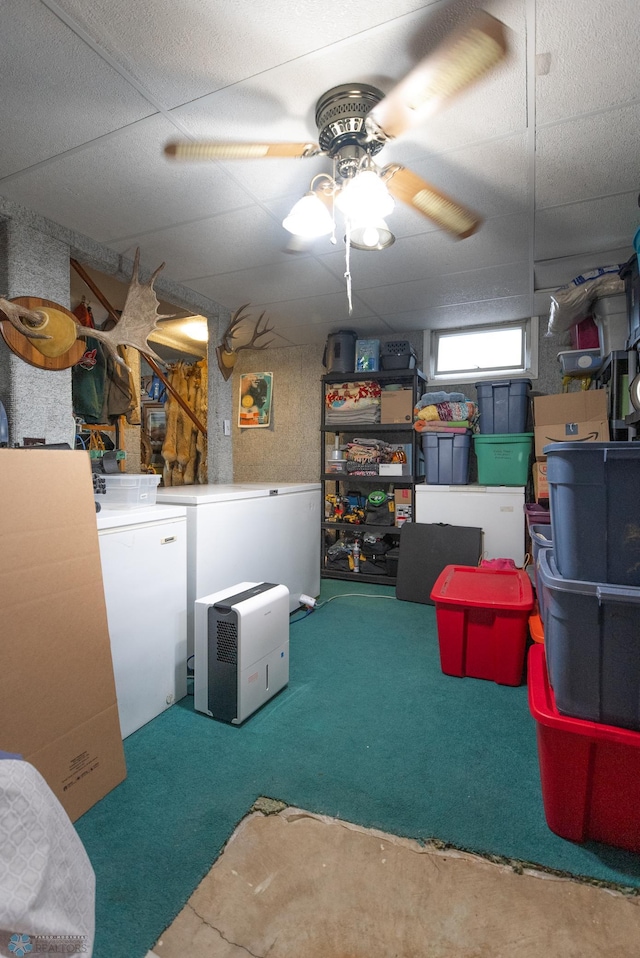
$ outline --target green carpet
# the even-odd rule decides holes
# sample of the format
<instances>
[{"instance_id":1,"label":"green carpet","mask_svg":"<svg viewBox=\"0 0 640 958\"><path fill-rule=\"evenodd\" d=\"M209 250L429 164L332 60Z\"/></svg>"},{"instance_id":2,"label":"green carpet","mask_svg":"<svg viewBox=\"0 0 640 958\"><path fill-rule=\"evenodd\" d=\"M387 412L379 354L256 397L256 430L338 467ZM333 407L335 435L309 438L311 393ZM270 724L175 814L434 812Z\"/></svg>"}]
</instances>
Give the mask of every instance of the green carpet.
<instances>
[{"instance_id":1,"label":"green carpet","mask_svg":"<svg viewBox=\"0 0 640 958\"><path fill-rule=\"evenodd\" d=\"M339 597L291 626L290 685L241 727L228 726L195 712L190 696L125 740L128 778L76 823L97 875L97 928L95 958L142 958L177 914L257 797L264 794L308 810L417 839L435 838L469 850L521 860L599 880L640 888L640 856L600 845L575 845L556 836L546 826L541 798L534 722L528 710L526 685L513 689L490 682L444 676L440 670L434 608L395 600L393 588L325 580L321 600L346 593L375 593L392 599Z\"/></svg>"}]
</instances>

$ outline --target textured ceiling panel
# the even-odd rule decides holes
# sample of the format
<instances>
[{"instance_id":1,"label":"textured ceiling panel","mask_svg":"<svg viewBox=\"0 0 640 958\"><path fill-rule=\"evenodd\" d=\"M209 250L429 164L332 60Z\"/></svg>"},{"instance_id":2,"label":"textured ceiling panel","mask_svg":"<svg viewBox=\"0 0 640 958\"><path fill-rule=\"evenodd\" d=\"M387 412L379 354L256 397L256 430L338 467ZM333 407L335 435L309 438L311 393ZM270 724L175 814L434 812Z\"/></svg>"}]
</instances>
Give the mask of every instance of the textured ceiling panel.
<instances>
[{"instance_id":1,"label":"textured ceiling panel","mask_svg":"<svg viewBox=\"0 0 640 958\"><path fill-rule=\"evenodd\" d=\"M155 109L43 5L36 0L4 0L0 5L0 127L4 132L0 160L0 176L4 176L151 114Z\"/></svg>"},{"instance_id":2,"label":"textured ceiling panel","mask_svg":"<svg viewBox=\"0 0 640 958\"><path fill-rule=\"evenodd\" d=\"M122 252L129 251L141 244L144 263L149 266L159 258L167 261L167 276L191 286L190 281L219 272L231 272L240 266L245 268L264 266L287 255L282 251L284 237L282 227L260 208L254 206L202 220L172 227L143 236L132 236L126 241L110 243L112 247Z\"/></svg>"},{"instance_id":3,"label":"textured ceiling panel","mask_svg":"<svg viewBox=\"0 0 640 958\"><path fill-rule=\"evenodd\" d=\"M529 250L529 231L527 222L520 216L497 217L486 222L478 233L463 242L458 242L440 231L434 231L426 235L398 239L393 246L383 251L351 251L351 270L355 288L359 289L376 286L409 282L419 276L426 278L436 278L443 274L460 272L490 266L496 262L504 264L526 261ZM337 276L342 276L345 269L345 251L341 249L322 256L322 261ZM389 225L394 228L394 217L389 217Z\"/></svg>"},{"instance_id":4,"label":"textured ceiling panel","mask_svg":"<svg viewBox=\"0 0 640 958\"><path fill-rule=\"evenodd\" d=\"M550 54L550 68L547 75L539 76L536 83L536 107L538 124L543 124L625 103L638 98L638 9L636 0L543 0L536 0L536 41L538 54Z\"/></svg>"},{"instance_id":5,"label":"textured ceiling panel","mask_svg":"<svg viewBox=\"0 0 640 958\"><path fill-rule=\"evenodd\" d=\"M505 322L516 319L525 318L532 315L532 300L530 296L520 295L479 302L473 302L429 308L424 311L423 327L432 329L454 328L473 325L490 324L496 322ZM401 315L397 320L402 321Z\"/></svg>"},{"instance_id":6,"label":"textured ceiling panel","mask_svg":"<svg viewBox=\"0 0 640 958\"><path fill-rule=\"evenodd\" d=\"M630 256L632 251L632 239L640 221L636 192L539 211L536 215L536 259L546 259L623 248L627 239Z\"/></svg>"},{"instance_id":7,"label":"textured ceiling panel","mask_svg":"<svg viewBox=\"0 0 640 958\"><path fill-rule=\"evenodd\" d=\"M183 165L169 164L162 154L162 145L167 139L171 126L163 116L155 115L48 166L47 177L43 178L41 170L34 170L0 185L0 189L8 198L26 206L36 204L41 213L55 221L106 243L153 230L250 205L253 201L218 164L207 164L188 169ZM94 190L95 181L111 200L109 204L100 204Z\"/></svg>"},{"instance_id":8,"label":"textured ceiling panel","mask_svg":"<svg viewBox=\"0 0 640 958\"><path fill-rule=\"evenodd\" d=\"M310 343L320 345L326 342L327 336L342 329L353 329L364 338L389 335L392 331L384 321L369 315L360 316L356 315L347 318L324 322L306 322L303 314L302 322L294 325L278 327L280 332L295 345L304 345Z\"/></svg>"},{"instance_id":9,"label":"textured ceiling panel","mask_svg":"<svg viewBox=\"0 0 640 958\"><path fill-rule=\"evenodd\" d=\"M387 0L369 0L349 5L333 0L300 0L294 4L287 0L273 0L269 3L210 0L204 3L187 0L159 5L157 0L145 0L133 4L126 0L112 0L107 4L89 4L84 0L55 0L111 55L168 108L187 102L340 41L355 32L359 33L424 6L424 0L394 0L392 11Z\"/></svg>"},{"instance_id":10,"label":"textured ceiling panel","mask_svg":"<svg viewBox=\"0 0 640 958\"><path fill-rule=\"evenodd\" d=\"M536 154L536 204L538 209L561 204L640 188L640 172L637 149L640 126L640 103L624 108L577 119L573 121L544 128L538 132Z\"/></svg>"},{"instance_id":11,"label":"textured ceiling panel","mask_svg":"<svg viewBox=\"0 0 640 958\"><path fill-rule=\"evenodd\" d=\"M194 281L191 285L204 295L214 296L226 304L238 303L248 301L255 302L259 296L261 301L276 304L282 301L316 296L341 290L344 283L330 273L314 259L309 257L301 259L289 256L283 256L280 262L261 267L257 267L219 274Z\"/></svg>"},{"instance_id":12,"label":"textured ceiling panel","mask_svg":"<svg viewBox=\"0 0 640 958\"><path fill-rule=\"evenodd\" d=\"M400 286L394 285L377 286L369 289L358 289L358 295L372 310L382 316L398 312L399 301L408 310L502 298L527 293L530 273L527 264L517 264L510 266L500 266L441 276L435 280L417 280Z\"/></svg>"}]
</instances>

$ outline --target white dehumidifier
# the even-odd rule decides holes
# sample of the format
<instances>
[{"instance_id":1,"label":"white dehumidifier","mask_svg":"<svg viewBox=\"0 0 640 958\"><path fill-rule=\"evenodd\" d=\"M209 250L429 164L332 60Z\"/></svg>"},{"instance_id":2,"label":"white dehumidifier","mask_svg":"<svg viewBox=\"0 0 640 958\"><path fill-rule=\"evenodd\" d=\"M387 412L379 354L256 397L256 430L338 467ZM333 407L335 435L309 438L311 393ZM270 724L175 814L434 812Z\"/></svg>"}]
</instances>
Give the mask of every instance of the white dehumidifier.
<instances>
[{"instance_id":1,"label":"white dehumidifier","mask_svg":"<svg viewBox=\"0 0 640 958\"><path fill-rule=\"evenodd\" d=\"M217 719L239 725L285 686L289 679L289 589L281 584L243 582L195 601L194 658L194 708Z\"/></svg>"}]
</instances>

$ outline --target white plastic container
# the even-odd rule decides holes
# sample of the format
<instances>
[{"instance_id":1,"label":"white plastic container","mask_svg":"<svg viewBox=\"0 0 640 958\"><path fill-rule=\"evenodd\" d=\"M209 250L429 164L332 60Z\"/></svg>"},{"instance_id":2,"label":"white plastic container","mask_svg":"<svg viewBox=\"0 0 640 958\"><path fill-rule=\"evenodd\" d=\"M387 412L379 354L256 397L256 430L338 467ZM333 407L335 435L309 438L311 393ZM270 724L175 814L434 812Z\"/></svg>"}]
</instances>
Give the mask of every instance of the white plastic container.
<instances>
[{"instance_id":1,"label":"white plastic container","mask_svg":"<svg viewBox=\"0 0 640 958\"><path fill-rule=\"evenodd\" d=\"M604 296L594 301L593 314L599 333L601 352L604 357L615 350L625 350L629 334L629 322L627 309L626 294L619 294Z\"/></svg>"},{"instance_id":2,"label":"white plastic container","mask_svg":"<svg viewBox=\"0 0 640 958\"><path fill-rule=\"evenodd\" d=\"M589 376L596 372L602 364L603 356L600 349L579 349L579 350L560 351L557 356L561 366L562 375L585 376Z\"/></svg>"},{"instance_id":3,"label":"white plastic container","mask_svg":"<svg viewBox=\"0 0 640 958\"><path fill-rule=\"evenodd\" d=\"M160 480L160 475L144 474L104 475L105 494L95 496L101 507L109 509L132 509L156 504L157 490Z\"/></svg>"}]
</instances>

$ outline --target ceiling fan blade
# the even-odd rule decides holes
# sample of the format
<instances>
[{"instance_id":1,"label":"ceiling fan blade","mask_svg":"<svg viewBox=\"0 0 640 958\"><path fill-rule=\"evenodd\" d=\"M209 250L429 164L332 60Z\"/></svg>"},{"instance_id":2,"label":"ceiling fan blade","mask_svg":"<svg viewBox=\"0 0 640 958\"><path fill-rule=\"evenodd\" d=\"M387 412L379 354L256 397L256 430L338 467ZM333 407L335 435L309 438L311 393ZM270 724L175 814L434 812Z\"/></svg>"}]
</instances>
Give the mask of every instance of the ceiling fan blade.
<instances>
[{"instance_id":1,"label":"ceiling fan blade","mask_svg":"<svg viewBox=\"0 0 640 958\"><path fill-rule=\"evenodd\" d=\"M412 206L419 212L458 239L464 239L477 231L482 221L480 217L408 169L397 166L391 166L382 171L389 191L395 198Z\"/></svg>"},{"instance_id":2,"label":"ceiling fan blade","mask_svg":"<svg viewBox=\"0 0 640 958\"><path fill-rule=\"evenodd\" d=\"M178 140L167 143L164 149L165 156L178 160L190 161L195 160L214 160L253 159L267 157L280 157L303 158L318 155L322 152L317 144L309 143L259 143L237 142L205 141Z\"/></svg>"},{"instance_id":3,"label":"ceiling fan blade","mask_svg":"<svg viewBox=\"0 0 640 958\"><path fill-rule=\"evenodd\" d=\"M432 114L444 103L483 76L503 59L507 51L506 29L503 23L484 11L478 11L473 17L453 33L430 55L421 62L372 109L367 117L366 124L371 134L391 140Z\"/></svg>"}]
</instances>

